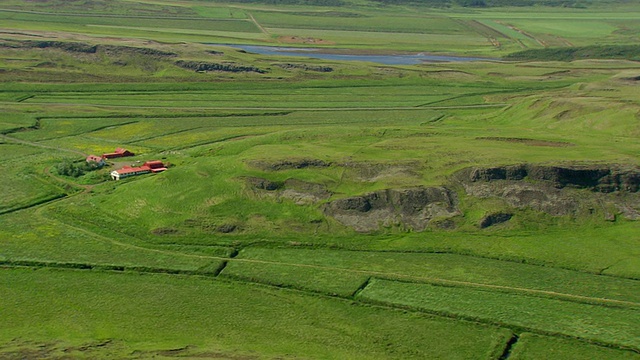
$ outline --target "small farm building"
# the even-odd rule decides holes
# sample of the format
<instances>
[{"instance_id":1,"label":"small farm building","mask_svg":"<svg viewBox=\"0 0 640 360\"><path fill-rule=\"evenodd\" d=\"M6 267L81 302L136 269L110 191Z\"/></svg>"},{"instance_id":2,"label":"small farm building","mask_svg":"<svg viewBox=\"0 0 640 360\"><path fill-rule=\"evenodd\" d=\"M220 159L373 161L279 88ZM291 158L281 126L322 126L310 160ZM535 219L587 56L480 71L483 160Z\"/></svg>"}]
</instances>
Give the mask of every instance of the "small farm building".
<instances>
[{"instance_id":1,"label":"small farm building","mask_svg":"<svg viewBox=\"0 0 640 360\"><path fill-rule=\"evenodd\" d=\"M121 148L117 148L114 152L110 153L106 153L101 156L106 159L118 158L123 157L134 156L135 154L125 149Z\"/></svg>"},{"instance_id":2,"label":"small farm building","mask_svg":"<svg viewBox=\"0 0 640 360\"><path fill-rule=\"evenodd\" d=\"M150 173L155 173L164 171L166 168L164 164L160 161L149 161L145 162L142 166L138 167L125 166L119 170L115 170L111 172L111 178L114 180L119 180L127 177Z\"/></svg>"},{"instance_id":3,"label":"small farm building","mask_svg":"<svg viewBox=\"0 0 640 360\"><path fill-rule=\"evenodd\" d=\"M86 158L86 162L89 163L95 162L99 167L106 165L106 162L104 158L96 155L90 155Z\"/></svg>"}]
</instances>

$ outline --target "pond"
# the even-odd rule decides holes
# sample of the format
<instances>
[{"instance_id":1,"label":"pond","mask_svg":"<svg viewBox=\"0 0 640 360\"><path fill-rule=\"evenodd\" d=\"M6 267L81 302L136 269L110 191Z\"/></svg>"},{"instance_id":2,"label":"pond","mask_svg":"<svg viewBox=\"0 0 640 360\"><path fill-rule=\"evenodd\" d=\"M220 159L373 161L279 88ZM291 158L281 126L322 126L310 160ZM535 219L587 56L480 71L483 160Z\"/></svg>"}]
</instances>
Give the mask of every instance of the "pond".
<instances>
[{"instance_id":1,"label":"pond","mask_svg":"<svg viewBox=\"0 0 640 360\"><path fill-rule=\"evenodd\" d=\"M218 46L225 46L240 49L250 53L254 53L264 55L273 55L314 58L327 60L350 61L362 61L371 62L388 65L411 65L420 64L424 62L458 62L485 61L496 60L485 58L431 55L422 53L409 55L405 54L399 55L376 55L370 54L366 55L356 54L339 54L327 52L329 49L315 48L299 48L268 46L229 44L208 44Z\"/></svg>"}]
</instances>

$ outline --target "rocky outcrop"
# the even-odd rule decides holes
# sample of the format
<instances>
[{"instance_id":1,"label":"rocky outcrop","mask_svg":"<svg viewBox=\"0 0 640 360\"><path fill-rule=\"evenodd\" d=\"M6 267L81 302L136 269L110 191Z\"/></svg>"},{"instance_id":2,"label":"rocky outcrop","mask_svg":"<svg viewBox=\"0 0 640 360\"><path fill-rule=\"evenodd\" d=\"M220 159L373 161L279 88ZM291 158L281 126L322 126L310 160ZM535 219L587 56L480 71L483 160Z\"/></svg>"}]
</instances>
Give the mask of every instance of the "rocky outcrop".
<instances>
[{"instance_id":1,"label":"rocky outcrop","mask_svg":"<svg viewBox=\"0 0 640 360\"><path fill-rule=\"evenodd\" d=\"M551 166L527 164L487 168L471 168L463 170L457 175L462 182L487 182L497 180L511 180L518 181L526 178L533 181L541 181L558 188L568 187L589 189L594 191L608 193L617 191L630 192L638 192L640 188L640 168L631 166L627 167L616 165L581 165Z\"/></svg>"},{"instance_id":2,"label":"rocky outcrop","mask_svg":"<svg viewBox=\"0 0 640 360\"><path fill-rule=\"evenodd\" d=\"M283 185L282 183L271 181L263 178L253 177L246 177L246 181L251 187L255 189L262 190L272 191L280 189Z\"/></svg>"},{"instance_id":3,"label":"rocky outcrop","mask_svg":"<svg viewBox=\"0 0 640 360\"><path fill-rule=\"evenodd\" d=\"M322 168L331 166L331 163L318 159L312 159L304 158L302 159L288 159L277 161L271 162L259 160L249 162L250 166L263 170L270 171L277 171L294 169L315 168Z\"/></svg>"},{"instance_id":4,"label":"rocky outcrop","mask_svg":"<svg viewBox=\"0 0 640 360\"><path fill-rule=\"evenodd\" d=\"M303 181L296 179L287 179L284 184L284 188L279 197L292 200L299 205L304 205L318 202L330 198L332 193L328 191L325 185Z\"/></svg>"},{"instance_id":5,"label":"rocky outcrop","mask_svg":"<svg viewBox=\"0 0 640 360\"><path fill-rule=\"evenodd\" d=\"M133 54L158 57L172 56L176 56L177 54L170 52L163 51L151 48L141 47L136 47L116 45L95 45L79 42L49 41L29 41L16 42L13 47L36 48L46 49L47 48L53 48L69 52L93 54L100 52L110 55Z\"/></svg>"},{"instance_id":6,"label":"rocky outcrop","mask_svg":"<svg viewBox=\"0 0 640 360\"><path fill-rule=\"evenodd\" d=\"M242 66L233 64L225 63L212 63L206 62L192 61L178 60L175 64L182 68L199 72L217 71L224 72L231 72L235 73L242 72L254 72L263 74L267 72L267 71L251 66Z\"/></svg>"},{"instance_id":7,"label":"rocky outcrop","mask_svg":"<svg viewBox=\"0 0 640 360\"><path fill-rule=\"evenodd\" d=\"M482 218L479 224L479 228L486 228L495 225L503 223L509 221L514 215L510 213L501 212L495 213L489 214Z\"/></svg>"},{"instance_id":8,"label":"rocky outcrop","mask_svg":"<svg viewBox=\"0 0 640 360\"><path fill-rule=\"evenodd\" d=\"M283 182L278 182L256 177L246 177L246 182L258 195L274 197L278 199L289 199L299 205L306 205L315 203L327 199L333 194L327 190L326 186L322 184L307 182L296 179L288 179Z\"/></svg>"},{"instance_id":9,"label":"rocky outcrop","mask_svg":"<svg viewBox=\"0 0 640 360\"><path fill-rule=\"evenodd\" d=\"M303 64L283 63L279 63L274 65L282 68L286 70L297 69L307 71L322 72L324 73L333 71L333 68L326 66L318 66Z\"/></svg>"},{"instance_id":10,"label":"rocky outcrop","mask_svg":"<svg viewBox=\"0 0 640 360\"><path fill-rule=\"evenodd\" d=\"M467 194L481 198L495 197L503 199L511 208L529 208L556 216L598 211L602 212L608 220L616 219L609 209L618 208L624 217L631 219L636 217L640 196L640 169L635 166L609 165L575 165L553 166L530 164L520 164L487 168L467 168L457 173L454 177L464 188Z\"/></svg>"},{"instance_id":11,"label":"rocky outcrop","mask_svg":"<svg viewBox=\"0 0 640 360\"><path fill-rule=\"evenodd\" d=\"M410 230L420 231L425 230L431 220L447 218L460 215L457 205L457 197L455 193L443 187L420 187L407 189L390 189L378 191L359 196L340 199L328 203L325 209L325 214L334 218L341 223L351 227L360 232L369 232L378 230L382 227L400 226Z\"/></svg>"}]
</instances>

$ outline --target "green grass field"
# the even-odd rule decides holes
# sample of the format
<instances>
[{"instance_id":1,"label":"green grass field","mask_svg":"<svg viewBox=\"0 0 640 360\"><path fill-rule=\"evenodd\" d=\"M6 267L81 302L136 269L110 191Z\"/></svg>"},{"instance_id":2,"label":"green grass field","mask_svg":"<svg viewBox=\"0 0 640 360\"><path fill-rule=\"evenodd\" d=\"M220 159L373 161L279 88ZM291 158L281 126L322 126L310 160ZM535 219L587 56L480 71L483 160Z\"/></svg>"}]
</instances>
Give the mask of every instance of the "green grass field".
<instances>
[{"instance_id":1,"label":"green grass field","mask_svg":"<svg viewBox=\"0 0 640 360\"><path fill-rule=\"evenodd\" d=\"M29 2L8 0L0 8L0 172L4 174L0 193L0 358L33 358L434 359L639 359L640 317L640 197L638 190L640 138L640 63L633 56L638 39L640 7L630 3L591 0L583 7L536 6L532 7L465 7L454 1L449 8L413 2L346 1L341 7L328 2L289 1L289 5L263 1L218 3L163 0L73 1L48 0ZM392 65L255 54L220 44L276 45L361 54L431 53L500 58L511 54L518 61L429 62L413 65ZM108 160L108 166L73 176L59 169L61 164L81 165L87 155L107 153L125 147L136 156ZM151 160L163 160L167 171L112 181L110 171ZM526 177L506 180L468 180L464 174L497 174L521 163L530 166ZM617 187L601 189L592 178L604 170ZM488 218L509 216L485 227ZM451 203L437 197L444 190Z\"/></svg>"}]
</instances>

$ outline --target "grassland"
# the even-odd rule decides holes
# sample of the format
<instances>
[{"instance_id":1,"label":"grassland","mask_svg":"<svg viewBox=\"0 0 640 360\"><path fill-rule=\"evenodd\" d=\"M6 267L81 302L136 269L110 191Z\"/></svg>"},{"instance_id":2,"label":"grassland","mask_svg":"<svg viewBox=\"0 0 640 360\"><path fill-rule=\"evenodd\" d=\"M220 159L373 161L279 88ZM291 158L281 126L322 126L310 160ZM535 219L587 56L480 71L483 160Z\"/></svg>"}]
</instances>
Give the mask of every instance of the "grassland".
<instances>
[{"instance_id":1,"label":"grassland","mask_svg":"<svg viewBox=\"0 0 640 360\"><path fill-rule=\"evenodd\" d=\"M512 62L428 63L400 66L251 54L222 44L263 44L325 48L361 54L423 52L500 57L523 50L544 54L575 54L589 46L606 50L638 43L639 9L636 5L593 1L585 9L549 7L430 8L424 4L383 5L379 2L349 2L338 8L308 4L274 5L267 2L63 1L24 2L9 0L0 7L0 169L2 175L0 211L0 358L159 358L504 359L573 358L638 359L640 318L640 201L637 191L617 189L609 193L526 178L518 182L465 183L460 171L522 164L563 167L619 167L636 175L639 165L640 64L630 55L617 59L525 58ZM392 203L403 190L445 188L453 197L453 213L439 212L421 229L405 216L415 204ZM370 232L344 221L332 210L339 201L356 202L366 196L392 205L365 212L378 221ZM109 166L74 178L55 171L60 162L83 163L86 155L110 152L120 146L135 152L134 157L109 160ZM110 170L155 159L169 165L164 173L111 181ZM509 213L509 220L485 228L481 225L488 216ZM546 211L538 202L554 202L563 212ZM520 189L531 196L509 200ZM610 50L590 53L609 58Z\"/></svg>"},{"instance_id":2,"label":"grassland","mask_svg":"<svg viewBox=\"0 0 640 360\"><path fill-rule=\"evenodd\" d=\"M437 313L448 314L481 321L489 319L498 323L552 333L558 333L596 341L615 342L628 347L637 348L637 309L629 308L607 307L595 305L570 303L554 299L547 299L488 291L467 289L379 280L372 280L358 296L373 302L392 303Z\"/></svg>"},{"instance_id":3,"label":"grassland","mask_svg":"<svg viewBox=\"0 0 640 360\"><path fill-rule=\"evenodd\" d=\"M200 353L223 356L276 356L293 353L297 356L376 359L381 358L423 358L429 354L440 357L469 358L479 355L489 357L509 333L502 329L357 305L346 302L305 296L299 293L234 283L218 282L203 278L175 277L164 275L115 274L75 271L61 271L5 269L2 276L13 286L3 287L2 308L13 315L4 323L1 337L5 339L28 337L40 344L51 344L49 339L64 338L65 344L52 344L56 347L77 348L96 339L120 338L111 356L129 356L132 350L138 350L143 357L161 356L163 351L172 350L196 356ZM442 342L432 335L436 334L461 341ZM419 349L415 347L416 343L425 344ZM138 319L135 323L130 322L131 317Z\"/></svg>"}]
</instances>

